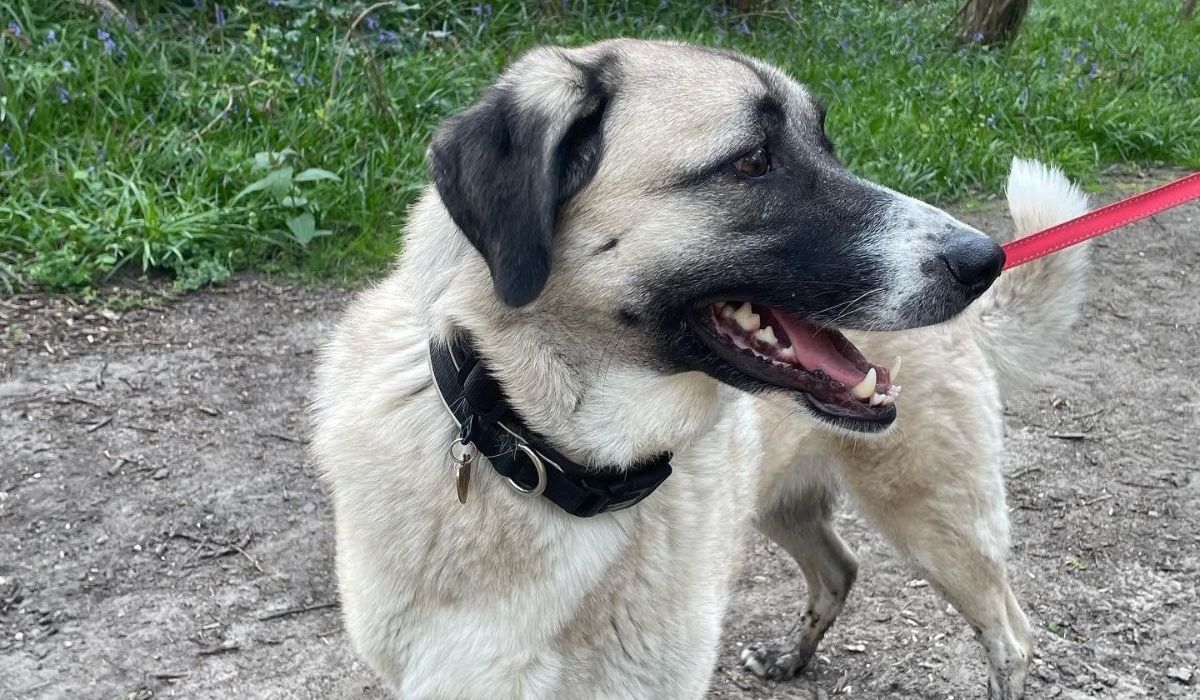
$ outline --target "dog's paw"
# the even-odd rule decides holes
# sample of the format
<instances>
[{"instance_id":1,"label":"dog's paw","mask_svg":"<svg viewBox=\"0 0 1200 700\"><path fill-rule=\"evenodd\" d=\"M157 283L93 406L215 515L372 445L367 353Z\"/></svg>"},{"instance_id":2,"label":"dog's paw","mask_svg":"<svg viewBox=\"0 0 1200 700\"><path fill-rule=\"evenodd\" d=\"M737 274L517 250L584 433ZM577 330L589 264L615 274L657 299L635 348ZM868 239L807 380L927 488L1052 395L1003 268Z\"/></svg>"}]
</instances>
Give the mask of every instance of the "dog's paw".
<instances>
[{"instance_id":1,"label":"dog's paw","mask_svg":"<svg viewBox=\"0 0 1200 700\"><path fill-rule=\"evenodd\" d=\"M812 655L794 647L790 647L785 651L780 651L764 644L752 644L745 647L740 656L740 666L761 679L776 681L792 679L805 669Z\"/></svg>"}]
</instances>

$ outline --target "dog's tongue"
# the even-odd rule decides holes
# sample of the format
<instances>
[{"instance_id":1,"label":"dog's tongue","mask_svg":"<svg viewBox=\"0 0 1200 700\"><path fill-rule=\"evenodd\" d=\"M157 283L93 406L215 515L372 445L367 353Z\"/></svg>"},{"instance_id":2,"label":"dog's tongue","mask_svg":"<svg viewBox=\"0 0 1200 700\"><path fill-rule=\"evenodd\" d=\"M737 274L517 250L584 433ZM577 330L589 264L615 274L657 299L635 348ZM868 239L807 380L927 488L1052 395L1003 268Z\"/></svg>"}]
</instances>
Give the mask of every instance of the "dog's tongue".
<instances>
[{"instance_id":1,"label":"dog's tongue","mask_svg":"<svg viewBox=\"0 0 1200 700\"><path fill-rule=\"evenodd\" d=\"M831 378L849 387L857 386L864 378L867 373L857 368L848 355L861 357L861 353L843 336L836 331L823 329L772 308L772 315L786 333L793 349L796 359L803 368L810 371L819 370Z\"/></svg>"}]
</instances>

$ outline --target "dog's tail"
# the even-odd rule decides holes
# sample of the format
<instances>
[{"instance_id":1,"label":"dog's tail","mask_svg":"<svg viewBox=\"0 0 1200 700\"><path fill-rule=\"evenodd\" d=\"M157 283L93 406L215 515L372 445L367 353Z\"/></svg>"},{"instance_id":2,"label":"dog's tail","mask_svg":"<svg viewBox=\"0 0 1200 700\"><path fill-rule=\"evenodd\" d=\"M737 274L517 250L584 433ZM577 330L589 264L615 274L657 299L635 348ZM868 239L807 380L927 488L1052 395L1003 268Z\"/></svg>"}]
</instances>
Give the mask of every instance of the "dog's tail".
<instances>
[{"instance_id":1,"label":"dog's tail","mask_svg":"<svg viewBox=\"0 0 1200 700\"><path fill-rule=\"evenodd\" d=\"M1036 379L1060 345L1067 331L1078 318L1085 295L1088 267L1088 248L1086 244L1072 247L1004 272L980 301L981 343L999 375L1004 392ZM1024 236L1087 213L1088 197L1058 169L1033 161L1014 158L1007 184L1006 193L1017 236Z\"/></svg>"}]
</instances>

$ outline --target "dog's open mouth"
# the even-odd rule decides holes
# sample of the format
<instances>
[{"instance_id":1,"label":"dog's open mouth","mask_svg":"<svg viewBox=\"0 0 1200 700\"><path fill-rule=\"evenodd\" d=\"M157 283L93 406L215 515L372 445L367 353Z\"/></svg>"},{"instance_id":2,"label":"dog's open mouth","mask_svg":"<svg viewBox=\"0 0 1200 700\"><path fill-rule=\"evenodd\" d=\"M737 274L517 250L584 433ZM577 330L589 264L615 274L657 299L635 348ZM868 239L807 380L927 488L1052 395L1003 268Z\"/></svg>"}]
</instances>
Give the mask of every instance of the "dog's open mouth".
<instances>
[{"instance_id":1,"label":"dog's open mouth","mask_svg":"<svg viewBox=\"0 0 1200 700\"><path fill-rule=\"evenodd\" d=\"M776 308L745 302L721 301L694 309L691 319L701 338L736 371L760 382L802 393L814 411L842 427L867 432L882 430L896 418L895 400L901 387L893 384L893 376L899 370L898 364L891 369L870 363L854 345L837 330L814 325Z\"/></svg>"}]
</instances>

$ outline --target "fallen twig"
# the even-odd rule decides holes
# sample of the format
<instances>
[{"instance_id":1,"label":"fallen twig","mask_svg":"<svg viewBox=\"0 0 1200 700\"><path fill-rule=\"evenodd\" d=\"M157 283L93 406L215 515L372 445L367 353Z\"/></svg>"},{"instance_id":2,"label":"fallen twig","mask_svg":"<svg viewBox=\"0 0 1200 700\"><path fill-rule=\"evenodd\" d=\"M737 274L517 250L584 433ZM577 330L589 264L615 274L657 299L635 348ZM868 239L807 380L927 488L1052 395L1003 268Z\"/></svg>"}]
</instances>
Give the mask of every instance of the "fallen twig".
<instances>
[{"instance_id":1,"label":"fallen twig","mask_svg":"<svg viewBox=\"0 0 1200 700\"><path fill-rule=\"evenodd\" d=\"M1089 433L1077 432L1055 432L1053 433L1045 433L1046 437L1056 439L1077 441L1089 439L1091 437Z\"/></svg>"},{"instance_id":2,"label":"fallen twig","mask_svg":"<svg viewBox=\"0 0 1200 700\"><path fill-rule=\"evenodd\" d=\"M340 602L333 601L331 602L321 603L305 606L290 608L258 616L256 620L263 621L267 621L314 611L338 607Z\"/></svg>"},{"instance_id":3,"label":"fallen twig","mask_svg":"<svg viewBox=\"0 0 1200 700\"><path fill-rule=\"evenodd\" d=\"M96 423L89 426L84 432L90 433L94 432L107 425L113 421L113 417L111 415Z\"/></svg>"},{"instance_id":4,"label":"fallen twig","mask_svg":"<svg viewBox=\"0 0 1200 700\"><path fill-rule=\"evenodd\" d=\"M307 440L300 438L296 438L283 434L272 432L256 432L255 436L262 438L272 438L296 444L307 444Z\"/></svg>"},{"instance_id":5,"label":"fallen twig","mask_svg":"<svg viewBox=\"0 0 1200 700\"><path fill-rule=\"evenodd\" d=\"M202 649L196 652L198 656L204 656L215 655L237 651L241 648L239 644L232 642L224 642L213 647Z\"/></svg>"}]
</instances>

